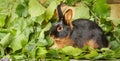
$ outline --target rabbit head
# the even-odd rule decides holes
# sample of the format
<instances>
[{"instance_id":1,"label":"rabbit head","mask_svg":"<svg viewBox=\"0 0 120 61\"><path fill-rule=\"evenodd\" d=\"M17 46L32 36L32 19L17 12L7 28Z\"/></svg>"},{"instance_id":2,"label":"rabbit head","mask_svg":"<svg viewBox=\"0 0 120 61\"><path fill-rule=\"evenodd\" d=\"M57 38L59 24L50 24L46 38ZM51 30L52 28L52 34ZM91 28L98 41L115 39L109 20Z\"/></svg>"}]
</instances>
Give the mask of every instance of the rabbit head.
<instances>
[{"instance_id":1,"label":"rabbit head","mask_svg":"<svg viewBox=\"0 0 120 61\"><path fill-rule=\"evenodd\" d=\"M73 28L72 21L71 23L72 15L72 10L70 9L67 10L63 16L63 14L61 10L61 4L57 6L57 14L58 12L59 21L54 24L53 25L50 30L50 37L55 41L59 41L63 40L63 39L68 41L69 37L70 34ZM64 42L63 43L64 45ZM68 43L68 42L67 41L67 43ZM59 42L59 44L60 44L60 43Z\"/></svg>"},{"instance_id":2,"label":"rabbit head","mask_svg":"<svg viewBox=\"0 0 120 61\"><path fill-rule=\"evenodd\" d=\"M71 22L72 16L72 10L70 9L67 10L63 16L63 14L61 10L61 4L57 6L57 14L58 12L59 21L54 24L53 25L50 30L50 36L53 36L53 34L55 38L63 38L67 36L71 31L73 28L73 26Z\"/></svg>"}]
</instances>

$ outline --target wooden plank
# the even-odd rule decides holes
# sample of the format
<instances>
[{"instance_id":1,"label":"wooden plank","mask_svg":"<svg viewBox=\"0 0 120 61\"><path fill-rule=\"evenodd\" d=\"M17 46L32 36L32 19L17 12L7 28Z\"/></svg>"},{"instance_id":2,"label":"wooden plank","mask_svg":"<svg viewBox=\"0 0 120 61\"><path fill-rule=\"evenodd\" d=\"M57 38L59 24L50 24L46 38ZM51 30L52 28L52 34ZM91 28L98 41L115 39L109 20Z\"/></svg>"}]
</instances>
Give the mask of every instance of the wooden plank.
<instances>
[{"instance_id":1,"label":"wooden plank","mask_svg":"<svg viewBox=\"0 0 120 61\"><path fill-rule=\"evenodd\" d=\"M111 20L120 19L120 4L110 4L110 9L111 7L110 14L110 18Z\"/></svg>"},{"instance_id":2,"label":"wooden plank","mask_svg":"<svg viewBox=\"0 0 120 61\"><path fill-rule=\"evenodd\" d=\"M70 61L120 61L120 59L108 60L80 60L70 59Z\"/></svg>"},{"instance_id":3,"label":"wooden plank","mask_svg":"<svg viewBox=\"0 0 120 61\"><path fill-rule=\"evenodd\" d=\"M107 0L107 3L110 4L120 4L120 0Z\"/></svg>"}]
</instances>

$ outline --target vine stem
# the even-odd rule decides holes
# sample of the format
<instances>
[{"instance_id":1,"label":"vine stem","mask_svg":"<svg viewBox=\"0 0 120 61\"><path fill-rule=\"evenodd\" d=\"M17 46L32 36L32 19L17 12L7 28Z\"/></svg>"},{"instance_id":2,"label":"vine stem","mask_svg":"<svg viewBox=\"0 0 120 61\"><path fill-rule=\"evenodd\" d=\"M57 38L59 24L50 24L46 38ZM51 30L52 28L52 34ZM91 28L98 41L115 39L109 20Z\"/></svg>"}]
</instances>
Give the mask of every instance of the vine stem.
<instances>
[{"instance_id":1,"label":"vine stem","mask_svg":"<svg viewBox=\"0 0 120 61\"><path fill-rule=\"evenodd\" d=\"M119 38L114 34L113 35L116 39L116 41L120 44Z\"/></svg>"},{"instance_id":2,"label":"vine stem","mask_svg":"<svg viewBox=\"0 0 120 61\"><path fill-rule=\"evenodd\" d=\"M91 10L89 6L89 5L85 3L85 4L89 9L90 12L92 16L98 20L97 23L98 21L98 25L100 25L101 21L100 23L100 18L96 15L95 14L92 9ZM90 6L93 8L94 4L95 4L96 0L93 0L92 3L94 3Z\"/></svg>"}]
</instances>

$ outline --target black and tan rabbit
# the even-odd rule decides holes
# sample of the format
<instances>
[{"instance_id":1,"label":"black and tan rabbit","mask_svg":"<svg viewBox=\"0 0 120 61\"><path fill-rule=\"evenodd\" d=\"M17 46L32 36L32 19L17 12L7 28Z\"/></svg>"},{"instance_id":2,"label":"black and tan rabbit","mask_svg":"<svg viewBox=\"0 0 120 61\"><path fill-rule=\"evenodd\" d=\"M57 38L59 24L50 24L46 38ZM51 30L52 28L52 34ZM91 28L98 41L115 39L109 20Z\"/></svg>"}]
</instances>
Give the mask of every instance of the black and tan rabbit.
<instances>
[{"instance_id":1,"label":"black and tan rabbit","mask_svg":"<svg viewBox=\"0 0 120 61\"><path fill-rule=\"evenodd\" d=\"M100 49L98 48L108 47L108 42L104 34L102 29L94 22L87 19L77 19L72 21L72 14L73 14L71 9L69 9L65 12L64 16L61 10L61 4L57 6L57 10L59 19L59 21L54 24L53 25L50 30L50 37L53 39L54 43L52 47L50 48L62 48L66 46L73 46L81 48L87 45L93 47L91 48L95 48L96 50L96 48Z\"/></svg>"}]
</instances>

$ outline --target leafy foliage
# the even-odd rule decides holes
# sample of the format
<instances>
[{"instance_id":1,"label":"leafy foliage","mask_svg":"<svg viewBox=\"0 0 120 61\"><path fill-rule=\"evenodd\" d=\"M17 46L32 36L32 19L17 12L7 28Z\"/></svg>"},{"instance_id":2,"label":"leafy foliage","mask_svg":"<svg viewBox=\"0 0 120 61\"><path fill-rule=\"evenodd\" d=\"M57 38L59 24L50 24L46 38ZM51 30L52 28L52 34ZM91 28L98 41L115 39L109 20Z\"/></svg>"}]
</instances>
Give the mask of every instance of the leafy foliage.
<instances>
[{"instance_id":1,"label":"leafy foliage","mask_svg":"<svg viewBox=\"0 0 120 61\"><path fill-rule=\"evenodd\" d=\"M54 61L59 60L67 61L70 59L90 59L94 60L99 59L116 59L120 58L120 34L119 36L120 30L120 23L119 21L120 19L110 19L108 18L110 13L109 11L110 9L108 5L105 0L0 0L0 59L5 59L5 60L9 59L18 60L23 60L28 59L32 61L32 60L45 59L49 61L50 60ZM103 48L99 50L97 49L92 49L91 47L87 46L81 49L79 48L75 48L71 46L66 46L65 48L61 49L48 49L53 43L49 36L49 31L48 31L51 26L56 20L53 19L54 14L54 10L55 10L57 6L61 1L62 1L69 5L73 6L75 3L80 2L81 2L79 6L75 8L75 15L73 19L81 18L85 18L90 19L94 21L100 25L102 27L106 34L108 39L111 46L111 50L110 48Z\"/></svg>"}]
</instances>

